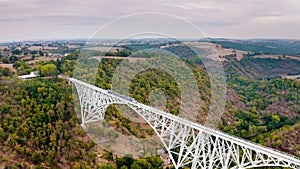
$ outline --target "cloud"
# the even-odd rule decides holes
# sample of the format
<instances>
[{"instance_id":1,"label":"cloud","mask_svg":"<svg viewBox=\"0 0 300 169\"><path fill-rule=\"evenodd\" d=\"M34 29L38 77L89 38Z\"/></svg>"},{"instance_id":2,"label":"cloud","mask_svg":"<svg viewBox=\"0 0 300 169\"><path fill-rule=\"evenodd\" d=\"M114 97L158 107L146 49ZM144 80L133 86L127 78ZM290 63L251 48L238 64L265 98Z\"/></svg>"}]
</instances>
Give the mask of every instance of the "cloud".
<instances>
[{"instance_id":1,"label":"cloud","mask_svg":"<svg viewBox=\"0 0 300 169\"><path fill-rule=\"evenodd\" d=\"M220 6L215 6L202 3L197 3L193 2L195 3L186 3L172 4L170 3L164 4L165 6L174 8L178 8L186 10L212 10L216 11L222 9Z\"/></svg>"},{"instance_id":2,"label":"cloud","mask_svg":"<svg viewBox=\"0 0 300 169\"><path fill-rule=\"evenodd\" d=\"M227 1L219 0L191 0L187 1L175 0L156 0L148 1L126 0L89 0L85 1L77 0L54 0L50 1L46 0L0 0L0 24L2 31L0 35L0 41L14 39L40 38L52 36L63 37L76 35L86 37L91 35L101 26L109 22L122 16L134 13L151 11L152 12L162 12L180 16L190 21L201 29L210 36L214 36L238 38L243 37L248 38L261 36L261 38L273 36L275 37L300 38L300 32L293 29L299 29L300 1L296 0L250 0L246 1L238 0ZM269 32L270 25L276 26ZM291 30L289 32L284 30Z\"/></svg>"},{"instance_id":3,"label":"cloud","mask_svg":"<svg viewBox=\"0 0 300 169\"><path fill-rule=\"evenodd\" d=\"M259 16L262 17L280 17L284 15L278 12L271 12L271 13Z\"/></svg>"}]
</instances>

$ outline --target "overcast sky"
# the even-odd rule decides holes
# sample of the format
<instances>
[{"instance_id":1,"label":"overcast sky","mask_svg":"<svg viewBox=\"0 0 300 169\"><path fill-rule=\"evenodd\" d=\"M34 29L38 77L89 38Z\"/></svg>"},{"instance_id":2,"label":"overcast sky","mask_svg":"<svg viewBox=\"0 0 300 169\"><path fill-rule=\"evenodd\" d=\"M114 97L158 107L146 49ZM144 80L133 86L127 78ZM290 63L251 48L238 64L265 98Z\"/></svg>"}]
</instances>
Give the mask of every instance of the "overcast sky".
<instances>
[{"instance_id":1,"label":"overcast sky","mask_svg":"<svg viewBox=\"0 0 300 169\"><path fill-rule=\"evenodd\" d=\"M197 26L207 37L244 38L273 38L300 39L300 0L198 0L192 1L170 0L142 0L138 1L122 0L25 0L0 0L0 28L1 32L0 37L0 41L36 39L75 38L86 38L90 37L102 26L125 15L143 12L161 12L179 16L186 19Z\"/></svg>"}]
</instances>

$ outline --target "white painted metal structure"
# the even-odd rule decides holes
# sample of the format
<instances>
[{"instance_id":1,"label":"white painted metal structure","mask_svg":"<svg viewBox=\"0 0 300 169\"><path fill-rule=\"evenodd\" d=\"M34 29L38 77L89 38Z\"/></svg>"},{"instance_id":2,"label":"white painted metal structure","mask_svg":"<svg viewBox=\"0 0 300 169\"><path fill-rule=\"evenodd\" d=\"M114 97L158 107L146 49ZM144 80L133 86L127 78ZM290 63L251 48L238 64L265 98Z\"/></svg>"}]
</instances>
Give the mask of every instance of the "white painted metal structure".
<instances>
[{"instance_id":1,"label":"white painted metal structure","mask_svg":"<svg viewBox=\"0 0 300 169\"><path fill-rule=\"evenodd\" d=\"M82 119L82 123L85 124L97 121L103 120L104 118L106 108L112 104L122 104L128 106L139 114L153 129L159 137L166 149L176 169L177 168L188 165L194 169L198 168L209 169L217 168L224 169L230 168L237 169L242 169L267 166L275 166L288 167L296 169L300 169L300 160L294 156L252 143L248 141L203 126L153 108L137 102L133 99L129 99L117 94L94 86L73 78L67 79L75 85L79 97Z\"/></svg>"}]
</instances>

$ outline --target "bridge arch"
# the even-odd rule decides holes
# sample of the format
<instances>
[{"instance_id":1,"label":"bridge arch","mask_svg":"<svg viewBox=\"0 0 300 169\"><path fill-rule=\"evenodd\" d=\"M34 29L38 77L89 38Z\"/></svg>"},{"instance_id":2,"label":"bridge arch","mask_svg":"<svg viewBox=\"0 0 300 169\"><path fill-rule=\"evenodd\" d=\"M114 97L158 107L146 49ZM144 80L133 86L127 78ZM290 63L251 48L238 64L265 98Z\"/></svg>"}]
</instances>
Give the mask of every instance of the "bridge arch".
<instances>
[{"instance_id":1,"label":"bridge arch","mask_svg":"<svg viewBox=\"0 0 300 169\"><path fill-rule=\"evenodd\" d=\"M112 104L121 104L126 105L132 109L144 119L153 129L167 150L175 168L177 168L188 165L192 166L192 169L201 168L218 168L225 169L229 168L236 169L242 169L269 166L288 167L296 169L300 169L300 160L287 154L273 150L227 134L215 130L186 120L181 118L142 104L128 98L126 98L111 92L80 81L76 79L70 78L69 80L75 85L79 98L81 111L82 123L85 124L103 120L105 113L107 107Z\"/></svg>"}]
</instances>

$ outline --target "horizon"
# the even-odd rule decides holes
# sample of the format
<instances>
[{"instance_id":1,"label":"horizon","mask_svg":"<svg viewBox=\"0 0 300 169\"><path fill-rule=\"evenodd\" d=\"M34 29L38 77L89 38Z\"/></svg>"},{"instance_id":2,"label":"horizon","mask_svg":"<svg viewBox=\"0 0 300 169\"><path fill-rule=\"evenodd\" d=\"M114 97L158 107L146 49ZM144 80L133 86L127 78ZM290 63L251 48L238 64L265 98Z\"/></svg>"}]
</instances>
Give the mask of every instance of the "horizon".
<instances>
[{"instance_id":1,"label":"horizon","mask_svg":"<svg viewBox=\"0 0 300 169\"><path fill-rule=\"evenodd\" d=\"M104 0L99 1L93 0L82 2L78 0L72 1L65 0L59 1L43 1L29 0L25 3L21 3L16 0L0 0L0 4L2 8L0 12L0 25L2 29L0 36L0 42L15 41L21 41L33 39L66 39L89 38L102 27L121 18L139 13L144 13L148 11L155 13L163 13L173 15L181 18L191 23L202 31L205 37L211 37L233 39L300 39L300 35L299 31L300 25L300 1L294 0L267 0L262 2L257 0L249 1L242 1L238 0L226 2L220 0L206 1L205 0L197 1L182 2L177 0L171 2L167 0L143 2L135 1L123 1L116 5L115 2Z\"/></svg>"},{"instance_id":2,"label":"horizon","mask_svg":"<svg viewBox=\"0 0 300 169\"><path fill-rule=\"evenodd\" d=\"M181 39L184 41L193 41L210 40L226 40L231 41L229 40L246 41L264 40L267 41L300 41L300 37L299 39L295 39L271 38L239 38L241 39L236 38L232 38L216 37L206 37L202 38L197 38L193 39L185 38ZM8 43L18 43L33 42L37 42L42 41L40 42L45 42L50 41L48 42L59 41L88 41L92 39L96 40L95 38L87 38L81 37L83 38L52 38L46 39L48 38L26 39L19 40L1 41L0 39L0 45ZM136 38L129 39L124 39L126 40L148 40L150 39L157 40L161 39L166 40L170 40L173 38L162 38L164 37L158 38L153 38L149 37L151 38L142 38L134 39ZM104 41L112 41L110 40L120 41L125 40L123 39L114 38L100 39L101 38L97 39L97 40Z\"/></svg>"}]
</instances>

